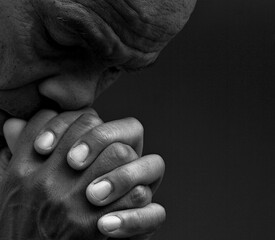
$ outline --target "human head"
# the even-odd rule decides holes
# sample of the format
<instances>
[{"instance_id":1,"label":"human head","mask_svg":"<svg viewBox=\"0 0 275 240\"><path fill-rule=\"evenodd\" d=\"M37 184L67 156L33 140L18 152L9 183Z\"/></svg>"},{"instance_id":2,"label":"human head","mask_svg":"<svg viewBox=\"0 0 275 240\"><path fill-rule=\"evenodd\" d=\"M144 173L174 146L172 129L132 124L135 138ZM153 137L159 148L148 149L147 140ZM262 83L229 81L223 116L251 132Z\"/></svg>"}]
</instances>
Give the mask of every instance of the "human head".
<instances>
[{"instance_id":1,"label":"human head","mask_svg":"<svg viewBox=\"0 0 275 240\"><path fill-rule=\"evenodd\" d=\"M91 105L96 97L111 84L115 81L121 70L137 70L148 66L154 62L161 51L167 44L183 27L187 21L194 7L196 0L122 0L116 1L106 0L0 0L0 108L3 112L2 115L8 114L16 117L29 118L35 112L44 107L53 107L57 106L63 110L73 110L83 108Z\"/></svg>"}]
</instances>

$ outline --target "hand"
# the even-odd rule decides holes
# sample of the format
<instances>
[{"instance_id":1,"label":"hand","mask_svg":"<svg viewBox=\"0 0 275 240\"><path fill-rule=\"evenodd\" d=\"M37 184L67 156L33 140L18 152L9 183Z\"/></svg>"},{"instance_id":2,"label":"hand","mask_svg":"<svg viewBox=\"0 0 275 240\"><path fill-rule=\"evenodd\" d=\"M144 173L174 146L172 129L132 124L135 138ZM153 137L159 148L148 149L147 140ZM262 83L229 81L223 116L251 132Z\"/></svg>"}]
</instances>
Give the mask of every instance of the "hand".
<instances>
[{"instance_id":1,"label":"hand","mask_svg":"<svg viewBox=\"0 0 275 240\"><path fill-rule=\"evenodd\" d=\"M78 168L77 164L69 164L79 169L89 168L90 163L94 161L93 165L100 161L106 163L106 158L112 158L112 164L125 164L125 167L120 167L115 170L96 179L87 189L87 197L94 205L105 206L115 201L123 201L118 199L123 195L126 194L124 198L125 208L133 208L132 202L139 202L138 207L146 206L146 197L151 196L147 188L137 185L142 183L145 185L152 183L156 188L163 172L163 161L157 156L148 156L132 162L130 162L138 158L137 154L129 146L119 143L111 143L119 140L132 145L141 155L142 145L142 134L140 134L141 125L135 120L131 119L122 120L105 124L102 124L101 120L94 113L90 120L90 127L93 131L86 128L79 130L79 124L73 123L79 116L79 112L72 113L66 113L53 117L42 129L42 133L46 129L53 133L55 137L51 148L46 147L46 151L41 150L43 154L48 154L59 148L59 141L63 141L63 134L71 136L73 127L77 125L78 131L76 135L85 134L77 142L87 142L91 149L95 150L93 155L89 155L87 164ZM156 204L149 204L148 206L138 209L120 211L109 214L99 220L98 225L101 232L108 236L119 237L128 237L131 235L143 235L140 239L145 239L145 233L151 233L164 219L165 213L162 207ZM102 201L95 199L89 192L95 182L108 179L116 191ZM108 216L117 216L123 220L121 226L118 231L107 232L103 225ZM103 141L89 141L95 132L107 137L107 132L113 129L117 130L114 137L110 136ZM5 131L10 148L15 150L16 131ZM16 121L12 120L5 127L5 129L15 129ZM41 142L38 137L35 143L36 148L39 152ZM124 187L120 189L121 177L125 179ZM143 174L145 165L149 171L147 174ZM130 176L134 176L131 172L136 174L139 177L128 179ZM127 136L127 132L135 132ZM62 144L65 146L72 146L69 144ZM115 218L107 218L109 219L115 221ZM154 174L148 174L151 170ZM73 159L68 157L69 162ZM153 168L159 165L159 168ZM127 199L128 195L132 196ZM123 129L124 133L120 133ZM99 140L103 138L95 138ZM76 122L79 122L79 118ZM136 132L132 131L136 129Z\"/></svg>"}]
</instances>

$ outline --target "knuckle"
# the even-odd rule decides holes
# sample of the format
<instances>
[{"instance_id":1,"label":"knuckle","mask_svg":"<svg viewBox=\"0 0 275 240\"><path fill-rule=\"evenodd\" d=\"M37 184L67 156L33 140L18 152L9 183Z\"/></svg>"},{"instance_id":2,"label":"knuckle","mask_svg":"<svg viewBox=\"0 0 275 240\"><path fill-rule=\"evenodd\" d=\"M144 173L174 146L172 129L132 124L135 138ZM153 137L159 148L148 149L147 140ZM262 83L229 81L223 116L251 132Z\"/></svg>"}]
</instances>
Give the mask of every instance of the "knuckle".
<instances>
[{"instance_id":1,"label":"knuckle","mask_svg":"<svg viewBox=\"0 0 275 240\"><path fill-rule=\"evenodd\" d=\"M140 135L143 135L144 133L144 128L141 122L137 119L133 117L129 117L131 118L128 118L129 122L133 125L137 132L139 132Z\"/></svg>"},{"instance_id":2,"label":"knuckle","mask_svg":"<svg viewBox=\"0 0 275 240\"><path fill-rule=\"evenodd\" d=\"M144 229L143 223L144 219L143 216L140 211L134 211L132 215L131 215L129 219L126 220L131 223L133 224L129 224L128 232L129 230L129 232L133 232L138 233L143 231Z\"/></svg>"},{"instance_id":3,"label":"knuckle","mask_svg":"<svg viewBox=\"0 0 275 240\"><path fill-rule=\"evenodd\" d=\"M162 225L166 220L166 215L167 217L166 212L165 207L164 209L161 205L160 207L162 211L161 215L160 213L158 218L159 220L159 225Z\"/></svg>"},{"instance_id":4,"label":"knuckle","mask_svg":"<svg viewBox=\"0 0 275 240\"><path fill-rule=\"evenodd\" d=\"M82 124L89 125L92 120L94 117L91 113L84 113L78 118L78 122L80 122Z\"/></svg>"},{"instance_id":5,"label":"knuckle","mask_svg":"<svg viewBox=\"0 0 275 240\"><path fill-rule=\"evenodd\" d=\"M90 108L87 110L96 117L99 118L99 116L97 112L94 110L96 109Z\"/></svg>"},{"instance_id":6,"label":"knuckle","mask_svg":"<svg viewBox=\"0 0 275 240\"><path fill-rule=\"evenodd\" d=\"M153 206L157 206L157 207L155 210L153 207L152 211L153 209L152 214L152 216L154 220L149 229L151 232L155 231L161 227L162 225L166 220L166 213L165 209L161 206L157 204L152 204Z\"/></svg>"},{"instance_id":7,"label":"knuckle","mask_svg":"<svg viewBox=\"0 0 275 240\"><path fill-rule=\"evenodd\" d=\"M91 125L94 126L94 127L99 125L103 123L102 122L101 119L95 116L91 119Z\"/></svg>"},{"instance_id":8,"label":"knuckle","mask_svg":"<svg viewBox=\"0 0 275 240\"><path fill-rule=\"evenodd\" d=\"M100 127L97 127L93 128L91 133L92 137L93 138L98 142L102 144L106 144L111 141L112 137L112 130L104 127L98 126Z\"/></svg>"},{"instance_id":9,"label":"knuckle","mask_svg":"<svg viewBox=\"0 0 275 240\"><path fill-rule=\"evenodd\" d=\"M147 205L149 206L150 216L154 221L153 220L152 228L158 228L165 222L166 218L166 211L164 207L156 203L151 203L153 204Z\"/></svg>"},{"instance_id":10,"label":"knuckle","mask_svg":"<svg viewBox=\"0 0 275 240\"><path fill-rule=\"evenodd\" d=\"M119 183L120 188L125 189L129 189L134 185L135 179L133 172L128 168L126 167L121 167L116 170L116 176Z\"/></svg>"},{"instance_id":11,"label":"knuckle","mask_svg":"<svg viewBox=\"0 0 275 240\"><path fill-rule=\"evenodd\" d=\"M17 164L12 166L10 169L10 174L13 178L17 180L21 180L22 182L29 179L31 174L32 175L35 171L36 169L32 166L30 164L20 163L22 164Z\"/></svg>"},{"instance_id":12,"label":"knuckle","mask_svg":"<svg viewBox=\"0 0 275 240\"><path fill-rule=\"evenodd\" d=\"M162 171L160 172L164 172L165 170L165 163L163 159L160 155L154 154L153 156L152 154L154 161L155 159L155 162L160 170Z\"/></svg>"},{"instance_id":13,"label":"knuckle","mask_svg":"<svg viewBox=\"0 0 275 240\"><path fill-rule=\"evenodd\" d=\"M157 229L159 229L164 222L165 222L166 216L164 208L158 205L158 208L155 208L156 204L150 204L151 206L145 212L143 211L139 211L138 209L131 214L126 220L129 224L129 231L135 231L136 233L140 232L150 234L154 233ZM160 208L162 208L162 211L160 211Z\"/></svg>"},{"instance_id":14,"label":"knuckle","mask_svg":"<svg viewBox=\"0 0 275 240\"><path fill-rule=\"evenodd\" d=\"M112 147L113 156L117 159L119 159L123 161L124 162L126 162L130 161L133 155L133 151L134 151L130 146L120 143L114 143L111 145Z\"/></svg>"},{"instance_id":15,"label":"knuckle","mask_svg":"<svg viewBox=\"0 0 275 240\"><path fill-rule=\"evenodd\" d=\"M80 117L79 120L81 124L85 126L89 126L93 127L99 125L100 123L100 122L99 118L95 117L92 113L86 112L87 113L83 113Z\"/></svg>"},{"instance_id":16,"label":"knuckle","mask_svg":"<svg viewBox=\"0 0 275 240\"><path fill-rule=\"evenodd\" d=\"M136 186L131 192L131 200L134 206L140 207L143 206L151 201L151 196L149 195L147 190L146 187L142 186Z\"/></svg>"},{"instance_id":17,"label":"knuckle","mask_svg":"<svg viewBox=\"0 0 275 240\"><path fill-rule=\"evenodd\" d=\"M53 121L46 127L44 131L50 131L57 135L62 133L63 129L67 129L69 125L69 122L64 118L60 118Z\"/></svg>"}]
</instances>

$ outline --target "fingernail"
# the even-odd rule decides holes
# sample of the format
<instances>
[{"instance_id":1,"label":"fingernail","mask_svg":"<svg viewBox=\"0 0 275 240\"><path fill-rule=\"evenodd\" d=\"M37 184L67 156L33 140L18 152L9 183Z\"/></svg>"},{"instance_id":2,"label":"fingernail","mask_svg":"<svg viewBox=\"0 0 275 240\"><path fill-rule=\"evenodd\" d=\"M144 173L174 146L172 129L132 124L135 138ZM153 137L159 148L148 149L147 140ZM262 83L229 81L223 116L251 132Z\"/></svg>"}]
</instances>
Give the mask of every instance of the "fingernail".
<instances>
[{"instance_id":1,"label":"fingernail","mask_svg":"<svg viewBox=\"0 0 275 240\"><path fill-rule=\"evenodd\" d=\"M39 136L38 137L35 141L36 146L40 148L41 149L46 150L50 149L53 145L55 137L53 133L48 131L45 132Z\"/></svg>"},{"instance_id":2,"label":"fingernail","mask_svg":"<svg viewBox=\"0 0 275 240\"><path fill-rule=\"evenodd\" d=\"M80 164L84 163L89 153L89 148L87 144L83 143L82 143L74 147L69 151L69 155L70 159L74 161L75 163L79 163Z\"/></svg>"},{"instance_id":3,"label":"fingernail","mask_svg":"<svg viewBox=\"0 0 275 240\"><path fill-rule=\"evenodd\" d=\"M115 216L107 216L102 218L102 226L104 230L108 232L112 232L120 228L122 223L121 219Z\"/></svg>"},{"instance_id":4,"label":"fingernail","mask_svg":"<svg viewBox=\"0 0 275 240\"><path fill-rule=\"evenodd\" d=\"M110 182L105 180L106 181L102 181L93 185L92 184L90 185L88 190L92 196L94 198L99 201L102 201L108 197L112 191L112 186Z\"/></svg>"}]
</instances>

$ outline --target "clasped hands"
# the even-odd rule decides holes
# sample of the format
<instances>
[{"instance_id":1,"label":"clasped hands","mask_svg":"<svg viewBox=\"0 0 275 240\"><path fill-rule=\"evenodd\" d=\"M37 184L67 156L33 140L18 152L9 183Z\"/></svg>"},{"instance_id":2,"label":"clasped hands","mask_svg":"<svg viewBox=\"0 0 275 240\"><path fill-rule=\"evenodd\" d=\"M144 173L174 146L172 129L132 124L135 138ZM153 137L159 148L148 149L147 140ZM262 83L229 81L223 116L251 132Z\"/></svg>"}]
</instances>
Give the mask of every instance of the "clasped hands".
<instances>
[{"instance_id":1,"label":"clasped hands","mask_svg":"<svg viewBox=\"0 0 275 240\"><path fill-rule=\"evenodd\" d=\"M43 110L37 113L28 123L17 119L11 119L6 122L4 129L6 140L12 153L12 157L2 178L0 189L0 240L21 239L56 239L60 240L75 239L98 239L117 238L148 239L152 235L165 219L165 211L162 206L152 202L152 196L157 189L162 179L164 172L164 163L161 157L157 155L142 156L143 140L143 127L136 119L130 118L104 123L93 109L86 109L79 111L58 114L50 110Z\"/></svg>"}]
</instances>

